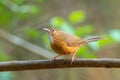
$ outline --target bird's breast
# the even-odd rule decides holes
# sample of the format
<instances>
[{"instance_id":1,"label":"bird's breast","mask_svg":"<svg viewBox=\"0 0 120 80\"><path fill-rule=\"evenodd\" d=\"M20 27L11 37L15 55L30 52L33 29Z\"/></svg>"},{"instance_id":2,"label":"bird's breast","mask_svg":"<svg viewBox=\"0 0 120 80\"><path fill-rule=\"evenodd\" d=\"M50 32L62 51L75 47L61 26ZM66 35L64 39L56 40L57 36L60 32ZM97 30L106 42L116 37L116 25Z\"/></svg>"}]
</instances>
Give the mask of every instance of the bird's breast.
<instances>
[{"instance_id":1,"label":"bird's breast","mask_svg":"<svg viewBox=\"0 0 120 80\"><path fill-rule=\"evenodd\" d=\"M53 43L51 43L52 50L53 49L56 53L65 55L74 54L79 48L79 46L72 46L74 47L70 46L67 46L67 45L64 41L60 40L61 41L57 40L57 42L55 39Z\"/></svg>"}]
</instances>

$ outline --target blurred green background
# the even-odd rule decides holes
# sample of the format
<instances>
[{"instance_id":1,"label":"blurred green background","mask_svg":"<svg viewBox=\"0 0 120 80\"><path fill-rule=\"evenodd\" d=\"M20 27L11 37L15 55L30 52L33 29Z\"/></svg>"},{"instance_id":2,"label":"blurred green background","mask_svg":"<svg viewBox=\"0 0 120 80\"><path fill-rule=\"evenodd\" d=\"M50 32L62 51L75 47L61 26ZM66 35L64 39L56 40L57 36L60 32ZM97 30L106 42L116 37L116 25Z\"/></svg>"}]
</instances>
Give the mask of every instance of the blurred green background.
<instances>
[{"instance_id":1,"label":"blurred green background","mask_svg":"<svg viewBox=\"0 0 120 80\"><path fill-rule=\"evenodd\" d=\"M120 1L118 0L0 0L0 58L1 62L3 61L24 60L46 59L52 59L52 57L57 54L51 50L47 33L46 33L39 28L46 27L50 27L50 25L67 32L70 33L74 34L83 38L85 38L98 35L105 35L107 39L105 40L100 41L91 43L81 48L78 52L76 57L81 58L79 57L86 58L120 58L120 22L119 24L120 18L120 11L119 9L120 5ZM26 71L6 72L1 72L0 75L0 80L48 80L46 79L53 80L87 80L120 80L120 69L111 69L97 68L99 69L93 68L77 68L71 69L73 68L69 69L55 69Z\"/></svg>"}]
</instances>

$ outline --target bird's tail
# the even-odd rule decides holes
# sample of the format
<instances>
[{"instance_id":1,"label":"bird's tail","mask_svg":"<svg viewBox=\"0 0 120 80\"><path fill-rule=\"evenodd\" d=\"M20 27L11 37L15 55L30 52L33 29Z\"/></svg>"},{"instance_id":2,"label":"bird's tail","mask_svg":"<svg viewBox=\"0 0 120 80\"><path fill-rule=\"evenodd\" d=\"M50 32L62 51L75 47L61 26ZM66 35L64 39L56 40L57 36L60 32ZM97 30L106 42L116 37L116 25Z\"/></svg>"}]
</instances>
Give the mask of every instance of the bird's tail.
<instances>
[{"instance_id":1,"label":"bird's tail","mask_svg":"<svg viewBox=\"0 0 120 80\"><path fill-rule=\"evenodd\" d=\"M89 39L85 39L83 40L87 43L96 41L106 39L105 36L95 36L97 37L87 38Z\"/></svg>"}]
</instances>

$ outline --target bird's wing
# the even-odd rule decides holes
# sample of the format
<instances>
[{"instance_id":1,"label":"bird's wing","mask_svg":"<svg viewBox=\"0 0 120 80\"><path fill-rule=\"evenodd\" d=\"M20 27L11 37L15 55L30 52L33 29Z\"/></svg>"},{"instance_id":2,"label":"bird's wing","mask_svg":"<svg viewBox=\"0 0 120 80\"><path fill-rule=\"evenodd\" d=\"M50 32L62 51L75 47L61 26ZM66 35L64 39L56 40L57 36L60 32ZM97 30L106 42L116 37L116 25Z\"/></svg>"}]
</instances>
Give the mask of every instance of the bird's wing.
<instances>
[{"instance_id":1,"label":"bird's wing","mask_svg":"<svg viewBox=\"0 0 120 80\"><path fill-rule=\"evenodd\" d=\"M79 43L83 40L82 39L72 34L67 33L62 31L62 33L61 31L62 37L63 39L61 40L64 40L68 46L77 46L81 44Z\"/></svg>"}]
</instances>

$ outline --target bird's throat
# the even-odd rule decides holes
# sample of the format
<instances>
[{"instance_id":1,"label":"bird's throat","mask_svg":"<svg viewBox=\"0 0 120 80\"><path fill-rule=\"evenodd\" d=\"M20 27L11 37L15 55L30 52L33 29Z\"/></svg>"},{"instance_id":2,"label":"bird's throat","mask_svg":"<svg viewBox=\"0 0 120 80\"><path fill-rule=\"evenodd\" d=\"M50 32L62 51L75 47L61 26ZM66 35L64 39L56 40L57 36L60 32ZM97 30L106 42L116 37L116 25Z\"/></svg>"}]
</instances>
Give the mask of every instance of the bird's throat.
<instances>
[{"instance_id":1,"label":"bird's throat","mask_svg":"<svg viewBox=\"0 0 120 80\"><path fill-rule=\"evenodd\" d=\"M54 40L53 36L49 34L49 38L51 43L53 43Z\"/></svg>"}]
</instances>

